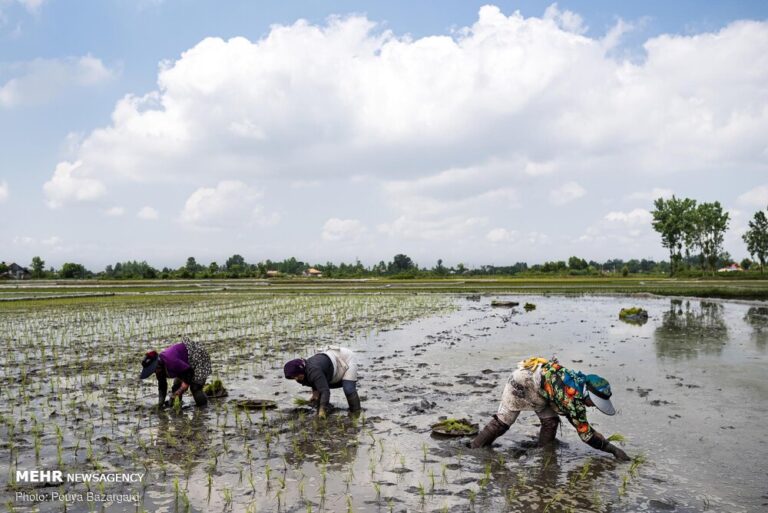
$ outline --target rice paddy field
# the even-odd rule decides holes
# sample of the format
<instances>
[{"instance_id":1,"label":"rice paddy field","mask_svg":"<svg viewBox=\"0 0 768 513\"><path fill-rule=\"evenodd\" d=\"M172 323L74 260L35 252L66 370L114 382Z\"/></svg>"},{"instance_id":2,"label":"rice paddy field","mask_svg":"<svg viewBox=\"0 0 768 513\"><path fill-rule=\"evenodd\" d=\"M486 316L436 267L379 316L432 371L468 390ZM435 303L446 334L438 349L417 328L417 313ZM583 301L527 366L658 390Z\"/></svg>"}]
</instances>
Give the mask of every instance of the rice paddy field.
<instances>
[{"instance_id":1,"label":"rice paddy field","mask_svg":"<svg viewBox=\"0 0 768 513\"><path fill-rule=\"evenodd\" d=\"M588 288L575 295L547 289L497 290L498 284L398 284L351 282L338 286L223 282L219 283L60 286L51 283L0 291L0 426L0 498L6 511L239 511L262 512L543 511L554 512L717 511L750 512L768 509L765 412L768 408L768 304L751 299L711 299L634 294ZM535 448L538 418L526 412L491 449L468 449L466 437L446 438L431 434L431 425L445 418L463 418L482 427L496 410L505 382L518 361L532 355L557 356L565 366L610 379L618 414L610 418L590 409L590 422L606 436L615 435L633 461L624 464L583 444L567 422L558 432L559 443L548 449ZM149 349L163 349L185 336L204 343L211 354L214 377L222 380L230 395L197 409L189 396L183 409L156 410L156 379L138 380L141 356ZM335 409L323 421L297 399L307 399L309 390L281 376L285 360L312 355L329 345L344 345L357 353L361 366L360 390L364 412L351 416L341 390L331 391ZM17 470L143 475L138 482L19 483ZM649 321L630 325L617 319L620 308L635 306L648 310ZM276 409L243 409L236 405L245 400L274 400ZM519 301L518 308L494 308L493 301Z\"/></svg>"}]
</instances>

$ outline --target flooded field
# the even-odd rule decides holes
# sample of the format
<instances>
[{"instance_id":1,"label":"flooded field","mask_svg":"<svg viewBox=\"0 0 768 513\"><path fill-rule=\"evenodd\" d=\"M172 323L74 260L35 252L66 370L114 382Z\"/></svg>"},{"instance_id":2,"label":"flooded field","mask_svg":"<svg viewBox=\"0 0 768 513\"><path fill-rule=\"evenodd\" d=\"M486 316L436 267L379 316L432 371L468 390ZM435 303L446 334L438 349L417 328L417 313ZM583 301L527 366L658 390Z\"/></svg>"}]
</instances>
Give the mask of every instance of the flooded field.
<instances>
[{"instance_id":1,"label":"flooded field","mask_svg":"<svg viewBox=\"0 0 768 513\"><path fill-rule=\"evenodd\" d=\"M642 297L574 296L483 296L476 300L440 294L363 294L246 298L212 297L203 301L153 302L122 305L38 306L0 313L0 493L8 511L148 511L357 512L446 511L748 512L768 509L768 429L763 422L768 406L768 308L748 303ZM443 416L468 419L482 426L496 410L504 384L517 361L532 355L557 356L563 365L610 379L618 414L609 418L590 408L589 419L603 435L621 434L632 463L621 463L581 442L570 424L559 429L557 446L547 450L531 447L539 428L537 415L525 412L492 449L467 449L467 439L434 439L429 428ZM209 346L215 373L229 389L229 398L211 400L208 408L158 412L153 409L156 392L154 379L138 383L139 361L144 351L184 334ZM294 399L308 397L308 390L282 378L282 363L289 358L310 355L330 343L344 344L358 353L362 368L359 386L365 412L349 417L341 390L331 392L337 407L325 421L315 419L311 409L294 405ZM143 473L142 482L47 485L15 482L16 470L59 469L72 472ZM619 308L639 305L650 313L649 321L639 326L618 321ZM240 399L273 399L278 409L250 411L233 407ZM522 304L514 309L491 307L491 300L517 300ZM104 501L77 500L89 490ZM536 309L524 311L523 303L535 303Z\"/></svg>"}]
</instances>

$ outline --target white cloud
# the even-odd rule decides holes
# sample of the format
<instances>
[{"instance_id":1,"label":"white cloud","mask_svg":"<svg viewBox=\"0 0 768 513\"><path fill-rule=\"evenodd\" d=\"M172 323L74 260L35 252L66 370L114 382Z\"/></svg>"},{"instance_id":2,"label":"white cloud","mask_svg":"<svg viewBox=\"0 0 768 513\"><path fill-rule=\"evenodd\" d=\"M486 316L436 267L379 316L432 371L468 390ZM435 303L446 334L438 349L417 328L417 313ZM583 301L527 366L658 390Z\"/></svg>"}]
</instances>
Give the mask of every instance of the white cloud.
<instances>
[{"instance_id":1,"label":"white cloud","mask_svg":"<svg viewBox=\"0 0 768 513\"><path fill-rule=\"evenodd\" d=\"M234 180L221 181L215 188L202 187L193 192L186 201L180 217L183 224L191 228L200 229L219 230L229 227L240 227L255 224L265 226L274 225L279 219L276 214L265 214L259 202L264 194L242 182Z\"/></svg>"},{"instance_id":2,"label":"white cloud","mask_svg":"<svg viewBox=\"0 0 768 513\"><path fill-rule=\"evenodd\" d=\"M557 4L553 2L545 11L543 19L552 21L559 27L566 31L581 34L585 33L589 29L583 23L583 19L577 14L569 10L562 11L558 8Z\"/></svg>"},{"instance_id":3,"label":"white cloud","mask_svg":"<svg viewBox=\"0 0 768 513\"><path fill-rule=\"evenodd\" d=\"M609 222L622 224L628 226L650 225L653 218L652 214L647 210L637 208L629 212L613 211L605 215L604 219Z\"/></svg>"},{"instance_id":4,"label":"white cloud","mask_svg":"<svg viewBox=\"0 0 768 513\"><path fill-rule=\"evenodd\" d=\"M343 241L354 241L359 239L366 231L366 227L359 220L353 219L348 219L330 218L324 223L322 231L322 239L326 241L336 242Z\"/></svg>"},{"instance_id":5,"label":"white cloud","mask_svg":"<svg viewBox=\"0 0 768 513\"><path fill-rule=\"evenodd\" d=\"M495 244L504 243L509 243L515 241L516 232L512 230L508 230L503 228L495 228L486 233L486 239L490 242Z\"/></svg>"},{"instance_id":6,"label":"white cloud","mask_svg":"<svg viewBox=\"0 0 768 513\"><path fill-rule=\"evenodd\" d=\"M105 194L105 187L100 181L83 176L81 160L73 163L65 162L58 164L52 178L43 185L47 205L53 209L58 208L68 203L96 200Z\"/></svg>"},{"instance_id":7,"label":"white cloud","mask_svg":"<svg viewBox=\"0 0 768 513\"><path fill-rule=\"evenodd\" d=\"M125 207L115 206L110 208L105 211L105 214L110 217L119 217L125 214Z\"/></svg>"},{"instance_id":8,"label":"white cloud","mask_svg":"<svg viewBox=\"0 0 768 513\"><path fill-rule=\"evenodd\" d=\"M26 10L32 14L38 14L42 6L45 2L45 0L18 0L18 3L22 4L26 9Z\"/></svg>"},{"instance_id":9,"label":"white cloud","mask_svg":"<svg viewBox=\"0 0 768 513\"><path fill-rule=\"evenodd\" d=\"M762 58L762 49L768 45L768 22L738 22L716 33L691 36L660 36L646 42L647 59L637 64L606 56L605 41L585 36L578 16L552 7L544 18L523 18L518 12L506 17L494 6L484 6L476 23L450 36L435 36L413 39L382 31L364 17L334 18L321 27L301 21L289 26L276 26L261 40L206 38L173 62L164 63L158 78L159 90L143 97L127 96L116 105L111 126L93 131L84 141L77 156L95 174L152 182L204 175L215 168L240 179L268 175L298 181L365 170L367 174L388 178L429 176L458 164L480 165L490 159L531 163L514 171L534 176L560 168L558 161L608 174L620 166L626 174L698 169L722 172L757 159L766 146L760 134L768 132L767 97L768 66Z\"/></svg>"},{"instance_id":10,"label":"white cloud","mask_svg":"<svg viewBox=\"0 0 768 513\"><path fill-rule=\"evenodd\" d=\"M615 250L618 235L629 236L632 208L646 203L617 207L620 200L645 201L668 194L667 184L695 183L702 195L708 184L724 184L722 202L732 199L736 171L742 183L764 183L768 126L768 63L763 55L768 43L768 22L736 22L709 34L656 36L645 43L643 57L629 60L620 55L622 35L632 27L620 20L605 34L591 35L578 15L552 6L543 17L527 18L485 5L472 25L448 33L416 38L391 32L361 16L337 17L316 25L303 20L290 25L275 25L261 40L206 38L159 68L156 91L125 96L115 105L110 122L84 135L59 167L78 167L64 178L90 184L91 194L77 194L81 187L49 186L48 203L60 204L104 197L97 207L129 203L123 191L143 197L142 203L161 204L141 190L167 188L169 201L185 226L220 231L224 240L230 221L276 222L276 214L263 215L263 199L253 195L233 196L214 184L223 177L245 184L264 184L271 204L297 207L320 223L336 213L366 206L366 227L391 236L387 250L407 240L430 241L421 245L442 256L467 250L481 261L494 242L505 237L495 227L516 227L516 240L564 241L563 223L551 217L549 202L568 206L568 229L578 234L578 227L590 227L592 241L607 236L604 246L591 245L595 258ZM296 246L295 234L303 233L297 221L270 242L278 252ZM1 85L8 103L21 102L20 89L10 82ZM625 211L607 218L598 210L600 198L611 198L612 209ZM38 75L21 69L14 79ZM328 203L345 207L328 213ZM55 169L50 183L63 173Z\"/></svg>"},{"instance_id":11,"label":"white cloud","mask_svg":"<svg viewBox=\"0 0 768 513\"><path fill-rule=\"evenodd\" d=\"M140 219L150 221L159 219L159 214L157 210L149 206L144 206L138 211L137 216Z\"/></svg>"},{"instance_id":12,"label":"white cloud","mask_svg":"<svg viewBox=\"0 0 768 513\"><path fill-rule=\"evenodd\" d=\"M672 197L673 193L674 194L672 190L663 188L654 188L650 191L634 192L626 196L626 199L633 201L653 201L658 198L663 198L667 199Z\"/></svg>"},{"instance_id":13,"label":"white cloud","mask_svg":"<svg viewBox=\"0 0 768 513\"><path fill-rule=\"evenodd\" d=\"M415 217L402 216L390 223L382 223L377 227L380 232L389 236L409 240L420 240L441 242L466 238L489 223L487 218L454 216L437 219L422 219Z\"/></svg>"},{"instance_id":14,"label":"white cloud","mask_svg":"<svg viewBox=\"0 0 768 513\"><path fill-rule=\"evenodd\" d=\"M549 199L552 204L559 206L564 205L582 197L586 194L586 190L577 183L575 182L569 182L564 184L560 187L550 192Z\"/></svg>"},{"instance_id":15,"label":"white cloud","mask_svg":"<svg viewBox=\"0 0 768 513\"><path fill-rule=\"evenodd\" d=\"M653 230L651 224L653 216L648 210L638 208L627 212L621 211L610 211L601 220L587 228L584 234L579 237L576 242L587 244L587 249L594 249L596 244L602 244L605 249L615 251L619 248L627 254L637 257L645 257L649 248L658 246L658 237Z\"/></svg>"},{"instance_id":16,"label":"white cloud","mask_svg":"<svg viewBox=\"0 0 768 513\"><path fill-rule=\"evenodd\" d=\"M45 246L61 246L62 242L61 238L57 236L52 236L42 240L41 243Z\"/></svg>"},{"instance_id":17,"label":"white cloud","mask_svg":"<svg viewBox=\"0 0 768 513\"><path fill-rule=\"evenodd\" d=\"M757 207L763 209L768 208L768 185L761 185L739 196L737 201L741 204L748 206Z\"/></svg>"},{"instance_id":18,"label":"white cloud","mask_svg":"<svg viewBox=\"0 0 768 513\"><path fill-rule=\"evenodd\" d=\"M3 181L0 181L0 203L2 203L8 199L10 193L9 188L7 182Z\"/></svg>"},{"instance_id":19,"label":"white cloud","mask_svg":"<svg viewBox=\"0 0 768 513\"><path fill-rule=\"evenodd\" d=\"M74 87L91 87L101 84L114 78L117 72L106 67L101 60L89 55L81 57L76 57L65 59L38 59L13 66L16 75L0 86L0 108L10 108L23 105L44 103Z\"/></svg>"}]
</instances>

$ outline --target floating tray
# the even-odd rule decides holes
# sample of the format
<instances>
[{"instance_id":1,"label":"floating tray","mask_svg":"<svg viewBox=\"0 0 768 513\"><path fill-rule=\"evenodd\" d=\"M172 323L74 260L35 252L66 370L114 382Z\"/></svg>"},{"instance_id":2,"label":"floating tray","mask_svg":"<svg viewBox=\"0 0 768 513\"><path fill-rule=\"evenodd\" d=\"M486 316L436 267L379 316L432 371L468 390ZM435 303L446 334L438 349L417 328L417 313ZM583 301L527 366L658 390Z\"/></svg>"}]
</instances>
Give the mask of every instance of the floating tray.
<instances>
[{"instance_id":1,"label":"floating tray","mask_svg":"<svg viewBox=\"0 0 768 513\"><path fill-rule=\"evenodd\" d=\"M454 437L475 436L479 431L479 424L473 424L465 419L447 419L450 420L454 420L456 424L459 424L467 428L460 430L450 429L445 420L432 425L431 428L433 434L448 437Z\"/></svg>"},{"instance_id":2,"label":"floating tray","mask_svg":"<svg viewBox=\"0 0 768 513\"><path fill-rule=\"evenodd\" d=\"M230 401L235 407L243 409L259 411L265 409L276 409L277 405L276 401L264 399L238 399Z\"/></svg>"},{"instance_id":3,"label":"floating tray","mask_svg":"<svg viewBox=\"0 0 768 513\"><path fill-rule=\"evenodd\" d=\"M512 301L508 301L492 300L491 302L491 306L494 307L507 307L509 308L519 306L519 302Z\"/></svg>"}]
</instances>

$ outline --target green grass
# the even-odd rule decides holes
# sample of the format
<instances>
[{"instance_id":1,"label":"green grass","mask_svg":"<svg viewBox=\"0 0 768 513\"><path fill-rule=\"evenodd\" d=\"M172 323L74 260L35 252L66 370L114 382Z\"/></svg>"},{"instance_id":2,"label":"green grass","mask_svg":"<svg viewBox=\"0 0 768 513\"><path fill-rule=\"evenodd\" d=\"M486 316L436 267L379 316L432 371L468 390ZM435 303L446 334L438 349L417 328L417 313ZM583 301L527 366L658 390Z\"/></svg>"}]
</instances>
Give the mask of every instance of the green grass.
<instances>
[{"instance_id":1,"label":"green grass","mask_svg":"<svg viewBox=\"0 0 768 513\"><path fill-rule=\"evenodd\" d=\"M316 294L365 294L442 293L499 295L504 294L645 294L712 298L768 300L768 280L725 279L721 278L674 279L659 277L570 277L566 276L536 277L525 277L428 279L398 280L382 279L346 280L316 279L312 280L291 279L273 280L215 280L108 282L93 281L65 282L39 281L15 282L0 282L0 311L36 307L41 303L54 303L58 306L98 304L187 304L210 298L265 297Z\"/></svg>"}]
</instances>

